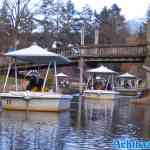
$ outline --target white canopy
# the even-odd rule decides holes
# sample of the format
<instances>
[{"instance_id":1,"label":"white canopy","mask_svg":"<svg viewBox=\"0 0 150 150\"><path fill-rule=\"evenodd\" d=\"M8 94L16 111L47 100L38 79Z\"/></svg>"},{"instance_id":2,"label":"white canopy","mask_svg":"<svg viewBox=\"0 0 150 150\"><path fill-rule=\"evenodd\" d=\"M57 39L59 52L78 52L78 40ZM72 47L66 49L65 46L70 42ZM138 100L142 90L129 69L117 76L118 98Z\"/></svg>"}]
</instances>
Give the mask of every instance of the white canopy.
<instances>
[{"instance_id":1,"label":"white canopy","mask_svg":"<svg viewBox=\"0 0 150 150\"><path fill-rule=\"evenodd\" d=\"M88 70L87 72L91 73L95 73L108 74L116 74L118 73L110 69L108 69L108 68L104 66L100 66L100 67L93 69Z\"/></svg>"},{"instance_id":2,"label":"white canopy","mask_svg":"<svg viewBox=\"0 0 150 150\"><path fill-rule=\"evenodd\" d=\"M119 78L136 78L136 76L132 74L129 74L128 72L120 75L119 74Z\"/></svg>"},{"instance_id":3,"label":"white canopy","mask_svg":"<svg viewBox=\"0 0 150 150\"><path fill-rule=\"evenodd\" d=\"M65 64L71 61L68 60L68 59L55 53L47 51L47 50L40 47L34 44L35 45L30 46L30 47L18 50L11 52L6 53L5 55L8 56L13 57L20 60L26 61L31 63L40 64L48 64L50 62L55 62L55 60L57 64Z\"/></svg>"},{"instance_id":4,"label":"white canopy","mask_svg":"<svg viewBox=\"0 0 150 150\"><path fill-rule=\"evenodd\" d=\"M60 73L59 73L55 76L60 77L68 77L68 75L67 75L62 72Z\"/></svg>"}]
</instances>

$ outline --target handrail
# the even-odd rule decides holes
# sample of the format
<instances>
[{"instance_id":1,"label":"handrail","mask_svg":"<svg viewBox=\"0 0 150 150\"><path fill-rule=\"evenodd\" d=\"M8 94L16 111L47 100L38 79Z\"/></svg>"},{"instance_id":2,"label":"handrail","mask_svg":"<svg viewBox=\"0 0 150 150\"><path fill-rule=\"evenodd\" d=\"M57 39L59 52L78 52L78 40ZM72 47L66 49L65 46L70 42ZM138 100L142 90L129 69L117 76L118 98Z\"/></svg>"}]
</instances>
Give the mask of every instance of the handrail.
<instances>
[{"instance_id":1,"label":"handrail","mask_svg":"<svg viewBox=\"0 0 150 150\"><path fill-rule=\"evenodd\" d=\"M53 51L59 54L70 58L73 57L77 57L81 56L86 57L107 57L111 58L115 57L119 58L120 57L130 57L128 58L135 57L146 57L147 53L147 46L145 45L131 45L125 46L127 45L122 46L112 47L110 45L108 46L103 46L103 47L96 45L98 46L88 47L87 46L81 47L74 47L70 48L64 47L66 48L61 48L53 49Z\"/></svg>"}]
</instances>

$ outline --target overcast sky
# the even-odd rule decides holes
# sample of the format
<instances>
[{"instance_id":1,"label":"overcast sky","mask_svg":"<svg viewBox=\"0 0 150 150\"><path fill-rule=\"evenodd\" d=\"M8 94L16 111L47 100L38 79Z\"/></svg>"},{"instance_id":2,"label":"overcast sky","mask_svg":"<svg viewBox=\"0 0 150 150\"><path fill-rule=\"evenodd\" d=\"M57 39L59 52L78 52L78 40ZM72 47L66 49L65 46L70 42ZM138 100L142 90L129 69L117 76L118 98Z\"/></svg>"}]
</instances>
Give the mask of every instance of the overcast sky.
<instances>
[{"instance_id":1,"label":"overcast sky","mask_svg":"<svg viewBox=\"0 0 150 150\"><path fill-rule=\"evenodd\" d=\"M77 9L81 9L85 4L91 5L89 6L93 9L97 9L95 10L100 11L104 6L108 6L109 7L113 4L115 3L119 5L118 6L123 10L121 11L123 15L125 15L127 20L129 19L140 18L144 17L146 14L146 12L150 3L150 0L72 0L74 3Z\"/></svg>"}]
</instances>

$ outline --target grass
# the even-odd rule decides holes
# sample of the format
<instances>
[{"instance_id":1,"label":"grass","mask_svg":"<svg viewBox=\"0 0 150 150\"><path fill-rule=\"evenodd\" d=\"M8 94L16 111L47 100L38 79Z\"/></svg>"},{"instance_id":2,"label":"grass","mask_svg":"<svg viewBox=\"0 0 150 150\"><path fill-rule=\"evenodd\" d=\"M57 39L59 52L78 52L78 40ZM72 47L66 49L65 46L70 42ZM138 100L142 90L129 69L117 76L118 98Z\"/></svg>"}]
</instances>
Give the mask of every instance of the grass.
<instances>
[{"instance_id":1,"label":"grass","mask_svg":"<svg viewBox=\"0 0 150 150\"><path fill-rule=\"evenodd\" d=\"M8 90L12 90L16 88L14 88L15 86L15 77L9 77L7 83L6 88L6 92ZM3 89L6 78L6 75L0 75L0 91L4 90ZM18 79L18 83L20 86L20 79Z\"/></svg>"}]
</instances>

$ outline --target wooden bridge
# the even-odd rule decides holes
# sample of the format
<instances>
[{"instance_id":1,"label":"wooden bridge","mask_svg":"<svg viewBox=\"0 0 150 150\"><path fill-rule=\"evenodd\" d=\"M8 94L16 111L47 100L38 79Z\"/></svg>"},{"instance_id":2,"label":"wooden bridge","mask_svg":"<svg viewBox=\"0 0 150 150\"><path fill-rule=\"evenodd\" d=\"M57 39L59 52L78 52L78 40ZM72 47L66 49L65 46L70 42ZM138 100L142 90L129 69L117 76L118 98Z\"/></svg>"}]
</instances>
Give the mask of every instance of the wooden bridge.
<instances>
[{"instance_id":1,"label":"wooden bridge","mask_svg":"<svg viewBox=\"0 0 150 150\"><path fill-rule=\"evenodd\" d=\"M52 51L64 56L68 57L70 59L74 62L77 62L81 57L83 58L85 62L124 62L133 62L138 63L136 62L143 63L147 55L147 44L137 44L135 45L95 45L76 47L68 47L51 49L50 51Z\"/></svg>"}]
</instances>

